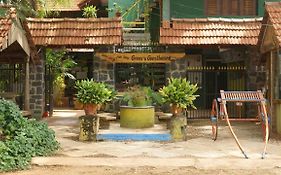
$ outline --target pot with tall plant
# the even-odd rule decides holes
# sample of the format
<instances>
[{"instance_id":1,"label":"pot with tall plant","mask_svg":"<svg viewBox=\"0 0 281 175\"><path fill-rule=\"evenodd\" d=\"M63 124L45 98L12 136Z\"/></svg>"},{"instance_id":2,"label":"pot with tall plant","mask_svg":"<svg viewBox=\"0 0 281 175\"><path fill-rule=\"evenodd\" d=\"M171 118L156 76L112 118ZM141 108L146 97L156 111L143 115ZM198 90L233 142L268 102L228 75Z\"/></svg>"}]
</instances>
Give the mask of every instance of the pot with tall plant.
<instances>
[{"instance_id":1,"label":"pot with tall plant","mask_svg":"<svg viewBox=\"0 0 281 175\"><path fill-rule=\"evenodd\" d=\"M154 102L159 102L160 100L159 96L152 89L148 87L143 87L136 85L135 86L128 88L127 92L125 94L123 100L128 104L120 106L120 125L121 127L132 128L146 128L153 127L154 125L154 115L155 109L153 105Z\"/></svg>"},{"instance_id":2,"label":"pot with tall plant","mask_svg":"<svg viewBox=\"0 0 281 175\"><path fill-rule=\"evenodd\" d=\"M173 113L173 117L171 119L167 124L173 139L176 140L186 140L187 130L186 132L187 121L185 116L181 115L180 116L182 109L189 107L196 108L193 102L194 102L199 95L195 95L195 94L198 89L197 84L192 84L184 78L172 78L168 80L168 85L163 87L159 91L161 96L164 103L169 103L171 107L171 112Z\"/></svg>"},{"instance_id":3,"label":"pot with tall plant","mask_svg":"<svg viewBox=\"0 0 281 175\"><path fill-rule=\"evenodd\" d=\"M162 97L163 102L165 103L169 103L171 107L171 112L172 112L174 116L177 116L181 113L182 109L189 107L196 109L194 102L199 95L195 94L198 89L197 84L192 84L184 78L171 78L169 79L168 80L168 85L160 89L159 92Z\"/></svg>"},{"instance_id":4,"label":"pot with tall plant","mask_svg":"<svg viewBox=\"0 0 281 175\"><path fill-rule=\"evenodd\" d=\"M77 92L76 96L78 101L83 104L84 110L86 115L95 115L97 112L98 106L110 101L114 98L114 93L112 89L108 88L108 87L105 83L101 82L96 82L92 79L87 79L85 80L76 81L75 86L77 90Z\"/></svg>"}]
</instances>

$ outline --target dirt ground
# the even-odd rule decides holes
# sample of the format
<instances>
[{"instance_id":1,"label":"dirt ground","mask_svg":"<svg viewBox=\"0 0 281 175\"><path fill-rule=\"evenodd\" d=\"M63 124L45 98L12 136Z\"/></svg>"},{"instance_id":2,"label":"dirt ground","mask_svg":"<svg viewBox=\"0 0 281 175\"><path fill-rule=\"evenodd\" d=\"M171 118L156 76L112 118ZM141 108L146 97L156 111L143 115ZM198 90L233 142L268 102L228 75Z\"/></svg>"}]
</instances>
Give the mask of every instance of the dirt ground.
<instances>
[{"instance_id":1,"label":"dirt ground","mask_svg":"<svg viewBox=\"0 0 281 175\"><path fill-rule=\"evenodd\" d=\"M281 168L276 168L268 170L260 169L236 170L226 169L228 170L222 169L211 170L201 169L197 169L193 167L183 167L173 168L165 167L167 168L145 167L140 167L134 168L128 167L124 168L116 167L85 167L81 168L77 167L55 166L48 166L46 167L32 167L32 169L23 171L6 173L2 175L83 175L134 175L132 174L139 175L186 175L190 174L195 175L199 174L210 175L224 175L228 174L235 175L277 175L281 174Z\"/></svg>"},{"instance_id":2,"label":"dirt ground","mask_svg":"<svg viewBox=\"0 0 281 175\"><path fill-rule=\"evenodd\" d=\"M50 127L55 130L57 138L61 145L61 149L53 156L48 158L36 158L33 162L31 169L16 172L2 173L4 175L77 175L81 174L86 175L129 175L133 174L142 175L165 175L202 174L209 175L213 174L218 175L223 174L242 175L277 175L281 174L281 145L280 136L272 135L268 145L268 149L265 161L260 159L262 150L264 145L259 124L253 123L242 123L234 124L234 128L242 144L250 157L247 161L242 155L229 132L229 130L225 123L220 123L220 127L218 140L214 142L211 138L211 128L208 120L198 121L189 121L188 128L188 139L184 142L134 142L130 141L118 142L109 141L99 142L78 142L78 135L79 131L77 113L69 112L66 111L53 118L48 121ZM116 158L117 163L108 161ZM185 162L171 162L180 159ZM267 162L267 167L263 166L263 162ZM123 160L126 164L119 166ZM184 159L191 161L188 163ZM87 158L92 161L88 162Z\"/></svg>"}]
</instances>

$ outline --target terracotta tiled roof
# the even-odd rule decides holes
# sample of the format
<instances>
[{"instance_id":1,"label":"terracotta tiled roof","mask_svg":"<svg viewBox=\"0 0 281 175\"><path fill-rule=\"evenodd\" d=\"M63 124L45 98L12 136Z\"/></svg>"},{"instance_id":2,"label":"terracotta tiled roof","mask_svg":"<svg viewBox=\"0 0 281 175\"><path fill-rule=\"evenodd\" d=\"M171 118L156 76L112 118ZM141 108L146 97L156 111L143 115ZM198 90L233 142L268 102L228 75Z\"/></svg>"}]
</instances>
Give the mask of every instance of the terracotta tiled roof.
<instances>
[{"instance_id":1,"label":"terracotta tiled roof","mask_svg":"<svg viewBox=\"0 0 281 175\"><path fill-rule=\"evenodd\" d=\"M57 18L49 19L27 18L27 24L34 43L37 45L62 46L79 47L90 47L96 45L114 45L121 44L122 34L122 27L120 18L98 18L94 19L84 18L65 18L59 19Z\"/></svg>"},{"instance_id":2,"label":"terracotta tiled roof","mask_svg":"<svg viewBox=\"0 0 281 175\"><path fill-rule=\"evenodd\" d=\"M266 23L273 26L276 37L279 43L279 47L281 47L281 2L266 2L265 5L265 20L264 18L265 23ZM266 27L264 26L263 26L264 28Z\"/></svg>"},{"instance_id":3,"label":"terracotta tiled roof","mask_svg":"<svg viewBox=\"0 0 281 175\"><path fill-rule=\"evenodd\" d=\"M12 25L12 22L10 18L0 18L0 47L2 48L3 41L4 41L7 36L10 29Z\"/></svg>"},{"instance_id":4,"label":"terracotta tiled roof","mask_svg":"<svg viewBox=\"0 0 281 175\"><path fill-rule=\"evenodd\" d=\"M54 0L46 0L46 8L50 10L57 11L79 11L81 10L78 5L79 4L80 4L82 0L70 0L62 1L62 3L58 3Z\"/></svg>"},{"instance_id":5,"label":"terracotta tiled roof","mask_svg":"<svg viewBox=\"0 0 281 175\"><path fill-rule=\"evenodd\" d=\"M2 48L4 40L7 39L8 35L8 33L10 30L12 26L12 18L13 20L16 16L16 13L14 8L10 8L12 9L9 9L9 12L7 16L5 17L0 18L0 48Z\"/></svg>"},{"instance_id":6,"label":"terracotta tiled roof","mask_svg":"<svg viewBox=\"0 0 281 175\"><path fill-rule=\"evenodd\" d=\"M172 19L171 23L166 21L163 22L163 25L160 30L160 44L188 45L212 45L216 44L221 45L256 45L258 40L258 36L260 31L262 18L242 19L213 18L198 18L196 19Z\"/></svg>"}]
</instances>

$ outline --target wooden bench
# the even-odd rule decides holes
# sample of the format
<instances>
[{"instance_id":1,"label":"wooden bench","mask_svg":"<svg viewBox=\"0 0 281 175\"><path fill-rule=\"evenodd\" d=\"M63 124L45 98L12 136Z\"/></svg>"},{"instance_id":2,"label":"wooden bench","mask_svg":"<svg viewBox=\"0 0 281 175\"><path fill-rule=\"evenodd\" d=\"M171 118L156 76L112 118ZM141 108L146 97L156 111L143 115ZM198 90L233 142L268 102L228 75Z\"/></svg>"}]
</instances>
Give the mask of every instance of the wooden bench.
<instances>
[{"instance_id":1,"label":"wooden bench","mask_svg":"<svg viewBox=\"0 0 281 175\"><path fill-rule=\"evenodd\" d=\"M98 113L97 116L99 119L99 129L109 129L110 125L110 121L115 121L116 119L115 113Z\"/></svg>"},{"instance_id":2,"label":"wooden bench","mask_svg":"<svg viewBox=\"0 0 281 175\"><path fill-rule=\"evenodd\" d=\"M220 98L213 100L211 116L212 126L213 139L215 140L217 139L218 129L218 119L221 118L225 119L234 138L238 146L245 158L248 158L236 135L233 130L232 126L231 126L229 117L227 109L227 103L237 103L237 104L249 102L258 104L258 116L253 120L259 120L263 119L262 123L263 122L265 126L265 139L264 137L265 144L264 149L262 154L262 158L264 158L266 151L269 135L269 120L266 105L266 100L263 95L263 94L260 90L256 91L227 91L221 90L220 92L221 98ZM243 121L243 118L239 120ZM245 121L247 120L246 118Z\"/></svg>"}]
</instances>

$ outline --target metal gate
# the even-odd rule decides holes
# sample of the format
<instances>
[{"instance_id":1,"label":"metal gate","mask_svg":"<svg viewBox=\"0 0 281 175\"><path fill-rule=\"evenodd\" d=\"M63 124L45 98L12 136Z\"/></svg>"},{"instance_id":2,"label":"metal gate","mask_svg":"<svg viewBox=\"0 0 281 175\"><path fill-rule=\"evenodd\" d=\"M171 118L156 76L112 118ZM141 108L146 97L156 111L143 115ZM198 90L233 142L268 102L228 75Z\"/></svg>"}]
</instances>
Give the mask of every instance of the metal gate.
<instances>
[{"instance_id":1,"label":"metal gate","mask_svg":"<svg viewBox=\"0 0 281 175\"><path fill-rule=\"evenodd\" d=\"M218 67L212 66L198 66L194 67L188 67L186 72L186 76L188 80L192 83L198 84L199 89L197 93L199 96L194 103L198 110L187 110L187 117L194 119L205 118L209 118L210 116L211 104L213 99L219 97L220 90L245 90L246 68L243 66L216 66ZM237 111L235 111L234 107L230 107L231 109L230 111L234 116Z\"/></svg>"},{"instance_id":2,"label":"metal gate","mask_svg":"<svg viewBox=\"0 0 281 175\"><path fill-rule=\"evenodd\" d=\"M19 106L22 110L23 109L24 97L24 83L25 79L24 68L24 64L0 64L0 94L3 94L1 96L5 94L10 94L10 96L13 96L15 101Z\"/></svg>"}]
</instances>

